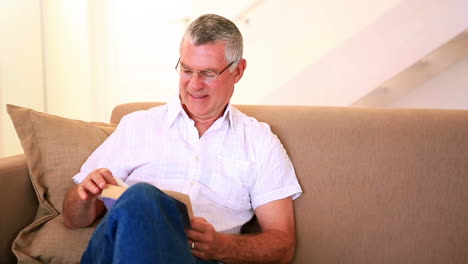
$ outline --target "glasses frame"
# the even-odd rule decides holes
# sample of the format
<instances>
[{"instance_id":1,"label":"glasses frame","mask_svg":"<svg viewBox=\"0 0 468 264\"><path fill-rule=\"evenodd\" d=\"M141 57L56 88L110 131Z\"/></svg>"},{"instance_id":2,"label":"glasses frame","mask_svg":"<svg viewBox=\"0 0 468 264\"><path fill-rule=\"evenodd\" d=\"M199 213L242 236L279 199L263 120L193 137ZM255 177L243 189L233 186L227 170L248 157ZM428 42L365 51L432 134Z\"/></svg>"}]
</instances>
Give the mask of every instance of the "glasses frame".
<instances>
[{"instance_id":1,"label":"glasses frame","mask_svg":"<svg viewBox=\"0 0 468 264\"><path fill-rule=\"evenodd\" d=\"M178 69L180 62L180 56L175 67L176 72L178 73L181 78L187 79L191 79L194 73L198 74L199 78L204 81L207 82L213 82L217 80L221 74L225 71L232 65L233 65L234 61L233 61L230 63L222 70L218 73L215 72L210 70L194 70L187 67L187 68L191 70L192 74L190 77L191 78L185 78L183 77ZM208 71L214 73L215 75L214 79L203 79L200 74L200 73L204 71Z\"/></svg>"}]
</instances>

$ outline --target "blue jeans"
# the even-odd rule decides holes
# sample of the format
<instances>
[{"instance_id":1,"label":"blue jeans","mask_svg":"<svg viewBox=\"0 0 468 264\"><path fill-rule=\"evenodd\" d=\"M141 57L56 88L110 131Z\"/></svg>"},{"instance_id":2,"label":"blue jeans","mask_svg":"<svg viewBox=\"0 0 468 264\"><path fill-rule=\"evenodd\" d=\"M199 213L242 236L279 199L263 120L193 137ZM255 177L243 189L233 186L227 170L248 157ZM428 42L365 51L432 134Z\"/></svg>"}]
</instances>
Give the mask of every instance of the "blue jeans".
<instances>
[{"instance_id":1,"label":"blue jeans","mask_svg":"<svg viewBox=\"0 0 468 264\"><path fill-rule=\"evenodd\" d=\"M129 188L119 199L97 227L89 242L87 249L81 259L81 263L176 263L218 263L214 261L203 261L192 255L181 217L173 199L155 187L145 183L139 183Z\"/></svg>"}]
</instances>

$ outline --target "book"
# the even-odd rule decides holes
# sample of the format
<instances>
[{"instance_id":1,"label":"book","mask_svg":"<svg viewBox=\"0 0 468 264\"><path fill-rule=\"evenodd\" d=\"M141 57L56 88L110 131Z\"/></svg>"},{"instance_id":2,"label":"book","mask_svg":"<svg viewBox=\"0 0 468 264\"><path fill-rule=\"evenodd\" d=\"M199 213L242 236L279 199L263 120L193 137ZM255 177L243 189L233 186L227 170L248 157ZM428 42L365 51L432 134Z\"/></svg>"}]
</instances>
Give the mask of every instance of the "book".
<instances>
[{"instance_id":1,"label":"book","mask_svg":"<svg viewBox=\"0 0 468 264\"><path fill-rule=\"evenodd\" d=\"M186 228L191 228L190 222L193 218L193 212L190 197L186 194L174 191L168 190L160 190L174 199L176 203L177 208L181 214L185 229ZM103 190L100 196L100 198L104 203L108 211L112 208L117 200L126 190L129 186L119 179L116 179L119 186L107 184Z\"/></svg>"}]
</instances>

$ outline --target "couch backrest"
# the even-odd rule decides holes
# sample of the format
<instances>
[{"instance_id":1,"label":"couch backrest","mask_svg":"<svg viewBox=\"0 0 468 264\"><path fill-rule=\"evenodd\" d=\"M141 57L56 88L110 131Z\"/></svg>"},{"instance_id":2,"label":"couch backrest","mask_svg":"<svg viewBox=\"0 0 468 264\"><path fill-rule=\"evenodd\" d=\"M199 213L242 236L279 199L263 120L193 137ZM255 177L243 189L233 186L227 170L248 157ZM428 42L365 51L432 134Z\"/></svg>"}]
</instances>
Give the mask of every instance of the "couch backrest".
<instances>
[{"instance_id":1,"label":"couch backrest","mask_svg":"<svg viewBox=\"0 0 468 264\"><path fill-rule=\"evenodd\" d=\"M298 241L297 252L294 263L468 263L468 111L458 110L378 109L335 107L290 106L236 106L243 112L269 124L282 141L294 165L304 193L295 203ZM135 110L153 107L155 103L138 103L118 106L113 113L113 121L118 122L122 115Z\"/></svg>"}]
</instances>

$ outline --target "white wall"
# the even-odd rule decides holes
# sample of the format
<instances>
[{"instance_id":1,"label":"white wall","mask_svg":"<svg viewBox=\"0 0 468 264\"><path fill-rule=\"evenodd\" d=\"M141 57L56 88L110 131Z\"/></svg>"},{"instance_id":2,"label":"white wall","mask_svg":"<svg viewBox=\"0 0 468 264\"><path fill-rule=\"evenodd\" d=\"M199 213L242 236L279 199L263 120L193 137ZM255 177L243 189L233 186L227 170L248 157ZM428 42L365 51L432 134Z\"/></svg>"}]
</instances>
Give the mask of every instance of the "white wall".
<instances>
[{"instance_id":1,"label":"white wall","mask_svg":"<svg viewBox=\"0 0 468 264\"><path fill-rule=\"evenodd\" d=\"M453 109L468 109L468 57L462 61L452 66L442 73L415 89L405 96L387 106L393 108L430 108Z\"/></svg>"},{"instance_id":2,"label":"white wall","mask_svg":"<svg viewBox=\"0 0 468 264\"><path fill-rule=\"evenodd\" d=\"M399 3L395 8L391 9L361 31L355 34L330 52L326 54L317 61L313 61L306 69L296 76L290 76L287 82L275 89L270 90L265 102L269 104L318 105L349 106L360 98L377 88L383 83L406 69L468 28L468 0L462 0L407 0Z\"/></svg>"},{"instance_id":3,"label":"white wall","mask_svg":"<svg viewBox=\"0 0 468 264\"><path fill-rule=\"evenodd\" d=\"M94 6L94 24L98 26L91 44L96 53L93 63L97 69L94 73L94 92L95 120L108 121L113 107L117 104L138 101L166 101L177 91L178 77L174 69L178 56L179 44L185 25L177 19L185 16L191 10L177 9L177 2L168 2L163 5L158 1L140 1L139 5L129 1L107 1L105 4Z\"/></svg>"},{"instance_id":4,"label":"white wall","mask_svg":"<svg viewBox=\"0 0 468 264\"><path fill-rule=\"evenodd\" d=\"M0 156L21 152L15 133L3 111L5 103L14 103L61 116L94 121L108 121L112 108L119 103L135 101L165 101L177 92L178 84L174 67L178 57L179 42L185 26L183 18L188 17L194 18L203 13L218 13L232 19L236 18L244 5L252 1L243 0L239 2L206 0L174 2L166 1L163 5L160 1L76 0L49 1L31 0L1 0L0 5L0 32L2 36L0 59L0 101L1 105ZM251 12L247 21L236 21L245 38L245 56L249 62L244 78L238 85L232 101L239 104L269 104L277 102L270 96L279 92L282 104L296 104L297 94L307 93L312 88L306 75L303 80L306 85L296 92L282 86L309 67L333 52L345 42L403 3L412 3L414 16L418 17L418 4L423 0L362 0L356 1L324 0L265 0L259 7ZM368 68L352 68L356 77L368 72ZM446 7L445 2L439 2L440 7Z\"/></svg>"},{"instance_id":5,"label":"white wall","mask_svg":"<svg viewBox=\"0 0 468 264\"><path fill-rule=\"evenodd\" d=\"M0 126L0 157L22 153L22 149L10 120L5 111L5 104L15 104L33 109L71 118L93 120L93 105L91 85L89 38L88 9L88 1L61 1L1 0L0 5L0 32L1 36L0 85L1 121Z\"/></svg>"},{"instance_id":6,"label":"white wall","mask_svg":"<svg viewBox=\"0 0 468 264\"><path fill-rule=\"evenodd\" d=\"M341 45L341 43L347 40L403 1L397 0L364 0L354 1L332 0L325 1L321 0L306 1L302 0L272 0L265 1L263 5L252 13L249 24L240 24L240 28L244 35L245 43L245 56L247 60L247 68L244 78L239 84L233 98L233 103L250 104L299 104L297 97L303 94L309 94L310 89L321 89L318 87L311 87L306 73L303 77L304 86L300 89L291 91L290 87L284 87L285 83L302 73L309 67ZM360 70L365 72L365 68Z\"/></svg>"},{"instance_id":7,"label":"white wall","mask_svg":"<svg viewBox=\"0 0 468 264\"><path fill-rule=\"evenodd\" d=\"M40 13L40 0L2 0L0 3L0 34L1 38L0 45L0 156L7 156L22 153L22 149L18 140L10 119L6 112L6 108L5 104L14 104L29 107L42 111L44 108L42 60L41 26Z\"/></svg>"},{"instance_id":8,"label":"white wall","mask_svg":"<svg viewBox=\"0 0 468 264\"><path fill-rule=\"evenodd\" d=\"M339 0L317 1L292 0L287 2L280 0L265 1L250 14L248 23L236 21L244 36L245 56L247 60L247 69L243 78L237 86L232 102L240 104L257 104L268 103L267 96L281 87L283 83L300 72L308 65L366 26L399 3L399 0L373 0L345 1ZM212 12L221 14L233 20L241 13L238 3L226 2L215 4L211 1L196 1L191 5L166 4L162 5L157 2L143 1L137 5L133 2L119 1L108 1L105 13L97 16L106 19L94 22L105 24L106 40L95 42L95 47L102 50L97 54L106 54L107 58L100 58L102 66L109 70L95 76L95 82L101 82L96 91L95 97L100 103L95 105L98 120L108 120L112 107L119 103L134 101L167 101L169 97L177 93L178 85L174 67L178 57L179 44L185 25L180 20L188 15L193 19L201 14ZM179 10L174 15L170 15L173 9ZM286 102L291 98L283 95ZM107 47L99 44L108 42Z\"/></svg>"},{"instance_id":9,"label":"white wall","mask_svg":"<svg viewBox=\"0 0 468 264\"><path fill-rule=\"evenodd\" d=\"M93 119L93 112L94 108L93 103L90 62L90 55L88 5L88 1L60 0L62 1L44 1L42 8L44 48L44 62L45 70L44 72L46 88L46 112L70 118L89 120Z\"/></svg>"}]
</instances>

